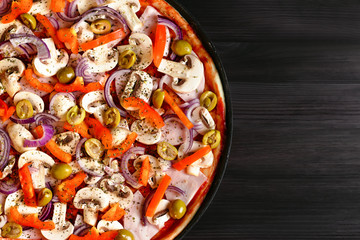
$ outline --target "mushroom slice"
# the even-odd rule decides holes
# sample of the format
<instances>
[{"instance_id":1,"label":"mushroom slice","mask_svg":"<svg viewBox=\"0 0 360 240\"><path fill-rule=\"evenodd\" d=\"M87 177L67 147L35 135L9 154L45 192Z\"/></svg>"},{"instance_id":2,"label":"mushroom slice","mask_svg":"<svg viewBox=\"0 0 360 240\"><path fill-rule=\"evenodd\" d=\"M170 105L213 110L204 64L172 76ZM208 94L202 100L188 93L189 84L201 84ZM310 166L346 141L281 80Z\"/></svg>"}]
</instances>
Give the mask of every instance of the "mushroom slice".
<instances>
[{"instance_id":1,"label":"mushroom slice","mask_svg":"<svg viewBox=\"0 0 360 240\"><path fill-rule=\"evenodd\" d=\"M61 121L66 121L66 115L70 108L71 108L76 105L76 101L74 96L70 93L58 93L54 95L50 101L49 107L51 114L52 114L60 118Z\"/></svg>"},{"instance_id":2,"label":"mushroom slice","mask_svg":"<svg viewBox=\"0 0 360 240\"><path fill-rule=\"evenodd\" d=\"M8 91L9 96L12 97L21 89L21 86L18 81L23 74L25 67L24 63L20 60L16 58L6 58L0 61L0 77L3 87L1 85L1 95L4 90L4 87L7 93Z\"/></svg>"},{"instance_id":3,"label":"mushroom slice","mask_svg":"<svg viewBox=\"0 0 360 240\"><path fill-rule=\"evenodd\" d=\"M139 0L117 0L116 3L117 6L119 11L124 18L126 20L127 24L132 31L136 31L137 30L143 26L143 24L137 16L135 13L139 11L141 6Z\"/></svg>"},{"instance_id":4,"label":"mushroom slice","mask_svg":"<svg viewBox=\"0 0 360 240\"><path fill-rule=\"evenodd\" d=\"M16 161L15 156L11 155L10 154L8 163L5 167L2 172L2 174L0 178L0 180L4 179L6 177L13 172L12 171L12 170L14 166Z\"/></svg>"},{"instance_id":5,"label":"mushroom slice","mask_svg":"<svg viewBox=\"0 0 360 240\"><path fill-rule=\"evenodd\" d=\"M133 71L130 75L129 80L128 80L126 85L120 98L120 102L124 99L132 96L135 97L143 99L145 102L149 102L153 87L153 81L151 77L148 73L141 71ZM127 110L133 110L135 109L129 108Z\"/></svg>"},{"instance_id":6,"label":"mushroom slice","mask_svg":"<svg viewBox=\"0 0 360 240\"><path fill-rule=\"evenodd\" d=\"M32 7L31 8L28 13L32 15L41 14L41 15L45 15L50 13L50 6L51 0L42 0L38 1L33 1Z\"/></svg>"},{"instance_id":7,"label":"mushroom slice","mask_svg":"<svg viewBox=\"0 0 360 240\"><path fill-rule=\"evenodd\" d=\"M68 131L56 135L52 138L57 144L61 150L69 154L74 155L75 155L76 150L76 146L77 146L80 140L80 136L79 134L75 132Z\"/></svg>"},{"instance_id":8,"label":"mushroom slice","mask_svg":"<svg viewBox=\"0 0 360 240\"><path fill-rule=\"evenodd\" d=\"M154 216L152 218L148 217L147 218L147 219L151 224L156 225L160 230L163 226L164 227L165 222L167 222L170 218L168 207L169 207L170 201L169 201L165 199L161 199L157 207L156 208Z\"/></svg>"},{"instance_id":9,"label":"mushroom slice","mask_svg":"<svg viewBox=\"0 0 360 240\"><path fill-rule=\"evenodd\" d=\"M150 145L155 144L160 141L161 137L161 130L151 126L148 122L147 124L146 119L141 120L135 120L131 126L131 131L136 132L138 136L137 136L136 140L146 145Z\"/></svg>"},{"instance_id":10,"label":"mushroom slice","mask_svg":"<svg viewBox=\"0 0 360 240\"><path fill-rule=\"evenodd\" d=\"M50 52L50 59L42 61L38 56L35 57L33 61L34 71L38 76L47 77L55 76L58 71L66 66L69 60L69 56L67 52L63 49L59 50L56 49L54 42L51 38L47 38L45 39L41 39L44 41L48 48Z\"/></svg>"},{"instance_id":11,"label":"mushroom slice","mask_svg":"<svg viewBox=\"0 0 360 240\"><path fill-rule=\"evenodd\" d=\"M98 213L98 211L103 210L109 206L109 198L101 189L94 187L86 187L81 189L77 192L73 201L74 206L78 209L83 209L84 222L90 225L95 226L97 221Z\"/></svg>"},{"instance_id":12,"label":"mushroom slice","mask_svg":"<svg viewBox=\"0 0 360 240\"><path fill-rule=\"evenodd\" d=\"M125 51L129 50L133 51L136 55L137 60L136 60L135 64L130 68L134 69L139 70L147 68L152 62L153 58L153 50L152 41L148 35L141 33L133 33L129 38L129 45L122 45L117 47L118 50L120 54Z\"/></svg>"},{"instance_id":13,"label":"mushroom slice","mask_svg":"<svg viewBox=\"0 0 360 240\"><path fill-rule=\"evenodd\" d=\"M207 109L203 107L196 107L192 112L192 118L194 121L194 125L196 125L196 131L202 135L204 135L210 130L214 130L215 128L215 123L211 115Z\"/></svg>"},{"instance_id":14,"label":"mushroom slice","mask_svg":"<svg viewBox=\"0 0 360 240\"><path fill-rule=\"evenodd\" d=\"M204 72L204 68L202 63L196 56L192 55L185 55L180 62L176 62L165 59L162 60L158 68L158 71L168 75L172 76L174 79L171 85L172 89L177 92L182 93L188 93L194 91L200 84L203 78Z\"/></svg>"},{"instance_id":15,"label":"mushroom slice","mask_svg":"<svg viewBox=\"0 0 360 240\"><path fill-rule=\"evenodd\" d=\"M0 27L0 42L5 41L10 39L10 35L13 34L19 34L21 33L33 35L35 34L27 27L18 20L15 20L15 21L5 24L1 24Z\"/></svg>"},{"instance_id":16,"label":"mushroom slice","mask_svg":"<svg viewBox=\"0 0 360 240\"><path fill-rule=\"evenodd\" d=\"M86 22L84 21L79 24L75 24L76 28L75 29L77 33L77 36L78 42L81 46L81 44L87 42L94 39L94 34L91 30L90 25Z\"/></svg>"},{"instance_id":17,"label":"mushroom slice","mask_svg":"<svg viewBox=\"0 0 360 240\"><path fill-rule=\"evenodd\" d=\"M33 184L35 189L40 189L45 188L45 177L50 174L50 169L55 163L55 162L52 157L41 151L33 150L32 151L28 151L20 155L18 162L18 167L19 169L25 165L25 164L30 162L31 164L32 162L31 167L37 169L38 173L32 175Z\"/></svg>"},{"instance_id":18,"label":"mushroom slice","mask_svg":"<svg viewBox=\"0 0 360 240\"><path fill-rule=\"evenodd\" d=\"M30 101L31 105L32 104L34 112L34 115L38 113L40 113L44 111L44 107L45 105L43 100L41 97L34 93L25 91L21 91L16 94L13 99L15 105L20 101L25 99L26 100Z\"/></svg>"},{"instance_id":19,"label":"mushroom slice","mask_svg":"<svg viewBox=\"0 0 360 240\"><path fill-rule=\"evenodd\" d=\"M52 221L53 221L55 225L55 229L49 230L41 230L42 235L46 238L50 240L50 239L63 240L67 239L73 232L74 231L74 227L71 222L67 221L66 220L66 211L67 207L66 203L64 203L56 202L55 204L54 202L54 207Z\"/></svg>"},{"instance_id":20,"label":"mushroom slice","mask_svg":"<svg viewBox=\"0 0 360 240\"><path fill-rule=\"evenodd\" d=\"M118 230L123 229L123 226L117 221L112 221L100 220L97 225L97 230L98 228L99 233L102 233L113 230Z\"/></svg>"},{"instance_id":21,"label":"mushroom slice","mask_svg":"<svg viewBox=\"0 0 360 240\"><path fill-rule=\"evenodd\" d=\"M83 109L87 112L91 114L94 114L95 118L99 120L103 125L104 123L104 119L103 117L105 113L108 108L108 106L105 100L104 93L103 91L93 91L84 95L81 99L80 104Z\"/></svg>"},{"instance_id":22,"label":"mushroom slice","mask_svg":"<svg viewBox=\"0 0 360 240\"><path fill-rule=\"evenodd\" d=\"M119 126L112 129L111 128L111 132L113 140L112 145L115 147L121 144L126 138L130 133L131 132L127 129Z\"/></svg>"},{"instance_id":23,"label":"mushroom slice","mask_svg":"<svg viewBox=\"0 0 360 240\"><path fill-rule=\"evenodd\" d=\"M6 128L7 131L11 140L12 145L18 152L23 153L27 151L34 150L38 149L35 147L24 147L24 140L26 139L30 140L34 140L34 138L30 131L29 131L23 126L19 124L11 123L9 123Z\"/></svg>"},{"instance_id":24,"label":"mushroom slice","mask_svg":"<svg viewBox=\"0 0 360 240\"><path fill-rule=\"evenodd\" d=\"M109 48L106 44L97 47L93 49L87 50L82 56L86 58L89 68L88 68L90 72L95 73L106 72L111 70L116 67L118 63L118 59L119 55L117 50L113 48Z\"/></svg>"},{"instance_id":25,"label":"mushroom slice","mask_svg":"<svg viewBox=\"0 0 360 240\"><path fill-rule=\"evenodd\" d=\"M8 195L6 198L4 206L4 211L7 216L9 216L10 209L12 206L16 206L18 207L18 211L22 214L33 214L40 213L42 208L40 207L30 207L26 205L25 204L24 199L24 195L23 190L20 189L20 190Z\"/></svg>"},{"instance_id":26,"label":"mushroom slice","mask_svg":"<svg viewBox=\"0 0 360 240\"><path fill-rule=\"evenodd\" d=\"M100 188L106 193L109 198L110 205L112 205L116 203L119 203L120 208L125 208L131 204L132 203L133 195L131 189L123 184L125 181L124 177L119 173L115 174L113 174L110 178L106 178L101 181L100 184Z\"/></svg>"}]
</instances>

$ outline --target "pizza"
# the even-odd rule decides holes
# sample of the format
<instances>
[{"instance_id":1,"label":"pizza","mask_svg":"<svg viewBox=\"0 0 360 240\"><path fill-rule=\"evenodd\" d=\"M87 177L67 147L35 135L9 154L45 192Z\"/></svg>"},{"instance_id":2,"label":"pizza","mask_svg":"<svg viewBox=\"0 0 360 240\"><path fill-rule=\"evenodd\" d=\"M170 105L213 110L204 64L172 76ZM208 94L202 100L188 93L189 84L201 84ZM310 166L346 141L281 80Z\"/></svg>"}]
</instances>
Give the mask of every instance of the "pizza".
<instances>
[{"instance_id":1,"label":"pizza","mask_svg":"<svg viewBox=\"0 0 360 240\"><path fill-rule=\"evenodd\" d=\"M172 239L179 235L189 223L201 205L213 182L225 144L226 120L224 95L219 75L213 61L189 23L168 2L161 0L0 0L0 135L1 139L0 156L0 193L1 213L0 217L1 239L39 239L69 240L91 239L108 240L135 239Z\"/></svg>"}]
</instances>

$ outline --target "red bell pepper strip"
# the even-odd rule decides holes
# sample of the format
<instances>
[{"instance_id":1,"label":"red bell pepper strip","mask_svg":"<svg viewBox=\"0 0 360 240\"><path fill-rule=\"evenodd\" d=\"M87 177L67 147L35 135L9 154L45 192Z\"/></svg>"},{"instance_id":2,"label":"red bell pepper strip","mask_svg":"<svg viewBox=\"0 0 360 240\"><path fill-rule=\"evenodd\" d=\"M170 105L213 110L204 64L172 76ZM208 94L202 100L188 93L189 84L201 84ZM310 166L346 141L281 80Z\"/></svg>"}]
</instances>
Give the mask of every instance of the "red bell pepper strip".
<instances>
[{"instance_id":1,"label":"red bell pepper strip","mask_svg":"<svg viewBox=\"0 0 360 240\"><path fill-rule=\"evenodd\" d=\"M1 117L2 122L4 122L8 120L14 113L16 110L17 109L13 106L11 106L11 108L10 106L4 116Z\"/></svg>"},{"instance_id":2,"label":"red bell pepper strip","mask_svg":"<svg viewBox=\"0 0 360 240\"><path fill-rule=\"evenodd\" d=\"M100 236L96 239L99 240L114 240L118 234L118 231L116 230L110 230L112 231L108 231L100 234Z\"/></svg>"},{"instance_id":3,"label":"red bell pepper strip","mask_svg":"<svg viewBox=\"0 0 360 240\"><path fill-rule=\"evenodd\" d=\"M21 185L24 195L24 201L27 206L35 207L37 206L35 190L33 184L30 171L29 172L28 166L32 164L31 163L27 163L22 167L20 168L18 172Z\"/></svg>"},{"instance_id":4,"label":"red bell pepper strip","mask_svg":"<svg viewBox=\"0 0 360 240\"><path fill-rule=\"evenodd\" d=\"M119 157L122 155L131 148L132 145L135 141L137 137L137 133L133 132L126 137L126 138L117 148L108 150L107 152L107 156L111 158Z\"/></svg>"},{"instance_id":5,"label":"red bell pepper strip","mask_svg":"<svg viewBox=\"0 0 360 240\"><path fill-rule=\"evenodd\" d=\"M155 66L158 67L159 67L160 64L163 57L166 45L166 26L158 24L156 30L154 44L153 51L153 55L154 59L153 61Z\"/></svg>"},{"instance_id":6,"label":"red bell pepper strip","mask_svg":"<svg viewBox=\"0 0 360 240\"><path fill-rule=\"evenodd\" d=\"M65 180L55 187L55 192L58 197L60 202L65 203L70 202L75 196L76 192L76 188L81 185L87 175L87 174L83 172L79 172L71 179Z\"/></svg>"},{"instance_id":7,"label":"red bell pepper strip","mask_svg":"<svg viewBox=\"0 0 360 240\"><path fill-rule=\"evenodd\" d=\"M125 210L119 206L119 203L115 203L101 218L102 220L111 221L117 221L121 219L125 214Z\"/></svg>"},{"instance_id":8,"label":"red bell pepper strip","mask_svg":"<svg viewBox=\"0 0 360 240\"><path fill-rule=\"evenodd\" d=\"M184 169L191 164L196 161L203 157L211 151L211 148L208 144L207 146L200 149L191 155L179 161L172 165L176 170L180 171Z\"/></svg>"},{"instance_id":9,"label":"red bell pepper strip","mask_svg":"<svg viewBox=\"0 0 360 240\"><path fill-rule=\"evenodd\" d=\"M147 185L149 179L150 169L151 168L150 164L149 157L146 157L143 161L140 170L139 179L139 183L144 186L148 186Z\"/></svg>"},{"instance_id":10,"label":"red bell pepper strip","mask_svg":"<svg viewBox=\"0 0 360 240\"><path fill-rule=\"evenodd\" d=\"M18 0L16 1L12 1L11 6L10 12L3 16L1 20L1 23L5 24L13 21L20 15L24 13L26 13L31 9L33 1L31 0Z\"/></svg>"},{"instance_id":11,"label":"red bell pepper strip","mask_svg":"<svg viewBox=\"0 0 360 240\"><path fill-rule=\"evenodd\" d=\"M67 84L57 83L54 88L56 92L70 92L79 91L85 93L86 93L99 90L103 90L104 88L105 87L98 82L90 83L85 86L84 83L83 78L81 77L77 77L72 84Z\"/></svg>"},{"instance_id":12,"label":"red bell pepper strip","mask_svg":"<svg viewBox=\"0 0 360 240\"><path fill-rule=\"evenodd\" d=\"M30 85L35 88L45 92L50 93L54 90L54 88L51 84L45 83L40 82L37 78L33 77L33 73L32 69L26 69L25 72L25 78Z\"/></svg>"},{"instance_id":13,"label":"red bell pepper strip","mask_svg":"<svg viewBox=\"0 0 360 240\"><path fill-rule=\"evenodd\" d=\"M64 12L64 9L66 4L66 0L51 0L50 9L51 10L54 12Z\"/></svg>"},{"instance_id":14,"label":"red bell pepper strip","mask_svg":"<svg viewBox=\"0 0 360 240\"><path fill-rule=\"evenodd\" d=\"M39 229L47 230L51 230L55 228L55 225L53 221L49 221L43 222L38 218L38 214L35 214L23 215L18 211L18 207L17 206L13 206L11 207L10 208L10 213L8 216L12 222L14 222L23 226L27 226Z\"/></svg>"},{"instance_id":15,"label":"red bell pepper strip","mask_svg":"<svg viewBox=\"0 0 360 240\"><path fill-rule=\"evenodd\" d=\"M78 53L79 45L77 38L77 34L75 29L73 28L62 28L57 31L57 36L60 41L64 43L67 48L71 50L71 52L76 54Z\"/></svg>"},{"instance_id":16,"label":"red bell pepper strip","mask_svg":"<svg viewBox=\"0 0 360 240\"><path fill-rule=\"evenodd\" d=\"M100 139L106 150L107 149L111 149L112 148L112 144L113 138L112 140L112 135L109 129L103 126L97 119L89 117L86 117L84 121L89 127L89 131L91 135L98 139Z\"/></svg>"},{"instance_id":17,"label":"red bell pepper strip","mask_svg":"<svg viewBox=\"0 0 360 240\"><path fill-rule=\"evenodd\" d=\"M127 98L126 98L122 101L122 105L125 109L130 108L138 109L140 118L144 119L144 118L151 123L154 127L158 128L158 129L163 127L165 125L163 120L159 113L155 111L152 107L143 100L139 98L133 97L129 97Z\"/></svg>"},{"instance_id":18,"label":"red bell pepper strip","mask_svg":"<svg viewBox=\"0 0 360 240\"><path fill-rule=\"evenodd\" d=\"M166 190L168 187L171 181L171 177L167 175L165 175L161 181L159 185L154 194L154 195L149 204L145 215L148 217L153 217L155 213L157 207L164 195Z\"/></svg>"},{"instance_id":19,"label":"red bell pepper strip","mask_svg":"<svg viewBox=\"0 0 360 240\"><path fill-rule=\"evenodd\" d=\"M123 29L121 28L117 30L108 34L101 36L95 39L84 43L80 45L81 50L84 51L106 44L117 39L122 40L126 35Z\"/></svg>"},{"instance_id":20,"label":"red bell pepper strip","mask_svg":"<svg viewBox=\"0 0 360 240\"><path fill-rule=\"evenodd\" d=\"M36 19L44 26L47 31L47 32L52 39L53 39L55 44L58 49L64 48L64 44L61 42L57 36L57 32L55 28L52 24L47 17L40 14L36 14Z\"/></svg>"}]
</instances>

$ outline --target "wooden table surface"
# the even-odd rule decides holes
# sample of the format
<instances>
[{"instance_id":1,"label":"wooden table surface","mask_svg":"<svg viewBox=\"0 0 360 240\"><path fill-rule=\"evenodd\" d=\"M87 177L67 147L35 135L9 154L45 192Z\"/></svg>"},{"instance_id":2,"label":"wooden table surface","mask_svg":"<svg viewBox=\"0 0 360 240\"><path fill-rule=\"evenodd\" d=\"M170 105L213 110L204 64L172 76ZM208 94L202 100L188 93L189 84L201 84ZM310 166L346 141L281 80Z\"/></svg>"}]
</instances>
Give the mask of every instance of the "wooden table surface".
<instances>
[{"instance_id":1,"label":"wooden table surface","mask_svg":"<svg viewBox=\"0 0 360 240\"><path fill-rule=\"evenodd\" d=\"M360 239L360 1L350 0L227 0L214 1L204 0L181 0L182 4L194 15L216 47L228 76L234 113L234 137L230 159L224 179L214 200L206 212L185 239Z\"/></svg>"}]
</instances>

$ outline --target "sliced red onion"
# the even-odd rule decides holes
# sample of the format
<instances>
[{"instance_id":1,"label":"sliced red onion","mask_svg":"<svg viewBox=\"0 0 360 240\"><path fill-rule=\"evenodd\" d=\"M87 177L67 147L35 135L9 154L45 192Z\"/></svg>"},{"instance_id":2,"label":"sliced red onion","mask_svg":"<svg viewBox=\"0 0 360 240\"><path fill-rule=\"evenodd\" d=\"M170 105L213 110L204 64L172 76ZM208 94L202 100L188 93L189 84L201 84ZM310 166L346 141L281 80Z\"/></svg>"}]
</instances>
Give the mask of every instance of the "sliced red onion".
<instances>
[{"instance_id":1,"label":"sliced red onion","mask_svg":"<svg viewBox=\"0 0 360 240\"><path fill-rule=\"evenodd\" d=\"M193 144L194 139L193 133L193 129L188 129L178 117L178 116L174 114L170 114L163 117L165 124L168 122L173 121L175 121L183 125L185 130L186 130L186 139L184 143L185 144L184 148L185 150L184 152L185 154L189 152Z\"/></svg>"},{"instance_id":2,"label":"sliced red onion","mask_svg":"<svg viewBox=\"0 0 360 240\"><path fill-rule=\"evenodd\" d=\"M108 166L105 166L104 170L108 175L112 176L114 174L114 170Z\"/></svg>"},{"instance_id":3,"label":"sliced red onion","mask_svg":"<svg viewBox=\"0 0 360 240\"><path fill-rule=\"evenodd\" d=\"M10 118L10 120L18 124L29 124L35 122L35 118L33 117L32 117L25 119L20 119L13 115Z\"/></svg>"},{"instance_id":4,"label":"sliced red onion","mask_svg":"<svg viewBox=\"0 0 360 240\"><path fill-rule=\"evenodd\" d=\"M91 228L91 226L86 224L79 226L76 228L74 228L74 230L73 234L81 237L87 234Z\"/></svg>"},{"instance_id":5,"label":"sliced red onion","mask_svg":"<svg viewBox=\"0 0 360 240\"><path fill-rule=\"evenodd\" d=\"M103 0L96 0L97 5L100 6L104 4L106 2Z\"/></svg>"},{"instance_id":6,"label":"sliced red onion","mask_svg":"<svg viewBox=\"0 0 360 240\"><path fill-rule=\"evenodd\" d=\"M104 174L105 173L101 174L98 172L94 171L90 169L86 166L81 158L81 151L82 145L86 142L87 138L84 138L80 140L76 148L76 160L82 170L88 174L92 176L99 177L103 176Z\"/></svg>"},{"instance_id":7,"label":"sliced red onion","mask_svg":"<svg viewBox=\"0 0 360 240\"><path fill-rule=\"evenodd\" d=\"M1 143L0 150L0 170L2 171L7 164L8 164L11 145L11 144L9 136L5 131L6 130L0 129L0 145Z\"/></svg>"},{"instance_id":8,"label":"sliced red onion","mask_svg":"<svg viewBox=\"0 0 360 240\"><path fill-rule=\"evenodd\" d=\"M192 118L192 113L194 109L200 106L200 102L199 99L195 99L189 102L189 106L186 108L184 112L186 116L194 125L196 124L194 120Z\"/></svg>"},{"instance_id":9,"label":"sliced red onion","mask_svg":"<svg viewBox=\"0 0 360 240\"><path fill-rule=\"evenodd\" d=\"M43 130L44 134L43 135L40 139L32 140L25 139L24 142L24 147L39 147L43 146L48 142L50 141L53 136L55 132L54 128L52 126L46 125L42 125Z\"/></svg>"},{"instance_id":10,"label":"sliced red onion","mask_svg":"<svg viewBox=\"0 0 360 240\"><path fill-rule=\"evenodd\" d=\"M186 102L177 106L181 107L179 108L185 108L189 106L189 104L190 103Z\"/></svg>"},{"instance_id":11,"label":"sliced red onion","mask_svg":"<svg viewBox=\"0 0 360 240\"><path fill-rule=\"evenodd\" d=\"M183 35L180 27L172 21L169 19L163 16L158 16L158 24L164 25L172 30L175 34L175 40L179 40L183 39ZM177 56L173 51L170 56L171 61L172 60L175 60Z\"/></svg>"},{"instance_id":12,"label":"sliced red onion","mask_svg":"<svg viewBox=\"0 0 360 240\"><path fill-rule=\"evenodd\" d=\"M130 172L128 169L128 163L131 158L136 157L136 155L143 155L145 152L145 148L141 147L132 147L124 154L121 160L121 166L122 173L124 177L129 184L135 188L138 188L142 186L138 181Z\"/></svg>"},{"instance_id":13,"label":"sliced red onion","mask_svg":"<svg viewBox=\"0 0 360 240\"><path fill-rule=\"evenodd\" d=\"M53 207L53 202L51 201L41 209L41 212L39 218L42 221L44 221L48 219Z\"/></svg>"},{"instance_id":14,"label":"sliced red onion","mask_svg":"<svg viewBox=\"0 0 360 240\"><path fill-rule=\"evenodd\" d=\"M50 52L46 44L39 38L33 35L27 34L11 34L10 37L10 41L14 47L18 47L20 45L28 43L34 44L36 46L39 59L42 60L50 59L51 57Z\"/></svg>"},{"instance_id":15,"label":"sliced red onion","mask_svg":"<svg viewBox=\"0 0 360 240\"><path fill-rule=\"evenodd\" d=\"M50 22L56 30L59 30L60 26L58 21L54 18L50 16L47 17Z\"/></svg>"},{"instance_id":16,"label":"sliced red onion","mask_svg":"<svg viewBox=\"0 0 360 240\"><path fill-rule=\"evenodd\" d=\"M86 81L92 81L90 80L94 77L87 71L89 68L89 66L87 62L86 58L82 58L79 62L77 66L76 67L75 72L76 76L83 77L83 80Z\"/></svg>"},{"instance_id":17,"label":"sliced red onion","mask_svg":"<svg viewBox=\"0 0 360 240\"><path fill-rule=\"evenodd\" d=\"M178 193L183 196L185 195L185 191L175 186L171 185L169 186L168 187L166 191L173 191Z\"/></svg>"},{"instance_id":18,"label":"sliced red onion","mask_svg":"<svg viewBox=\"0 0 360 240\"><path fill-rule=\"evenodd\" d=\"M20 183L19 179L15 178L6 177L6 178L0 181L0 192L4 194L8 195L15 192L19 189L20 189Z\"/></svg>"},{"instance_id":19,"label":"sliced red onion","mask_svg":"<svg viewBox=\"0 0 360 240\"><path fill-rule=\"evenodd\" d=\"M0 3L0 17L5 15L10 9L12 0L1 0Z\"/></svg>"},{"instance_id":20,"label":"sliced red onion","mask_svg":"<svg viewBox=\"0 0 360 240\"><path fill-rule=\"evenodd\" d=\"M51 114L47 113L39 113L34 116L34 117L36 125L51 125L60 120L59 119L59 118Z\"/></svg>"},{"instance_id":21,"label":"sliced red onion","mask_svg":"<svg viewBox=\"0 0 360 240\"><path fill-rule=\"evenodd\" d=\"M124 74L124 72L130 72L130 70L124 69L116 71L115 71L107 80L104 87L104 96L107 103L110 107L113 107L119 110L120 114L122 117L126 117L127 115L126 111L122 109L115 104L111 95L110 88L113 81L120 75Z\"/></svg>"}]
</instances>

